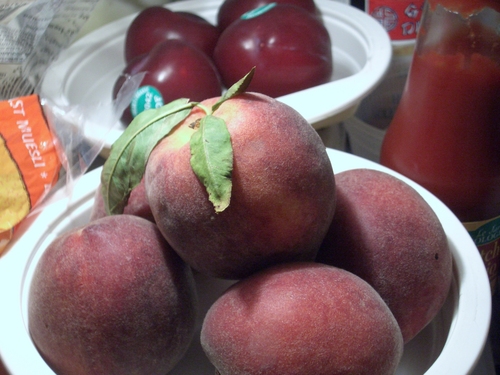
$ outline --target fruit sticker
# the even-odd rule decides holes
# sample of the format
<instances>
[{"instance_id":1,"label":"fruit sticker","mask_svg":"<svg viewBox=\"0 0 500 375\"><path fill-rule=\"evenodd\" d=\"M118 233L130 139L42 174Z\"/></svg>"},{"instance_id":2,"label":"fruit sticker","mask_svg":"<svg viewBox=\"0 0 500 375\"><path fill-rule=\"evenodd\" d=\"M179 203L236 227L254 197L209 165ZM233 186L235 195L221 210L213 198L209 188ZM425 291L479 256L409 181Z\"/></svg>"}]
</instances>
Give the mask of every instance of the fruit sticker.
<instances>
[{"instance_id":1,"label":"fruit sticker","mask_svg":"<svg viewBox=\"0 0 500 375\"><path fill-rule=\"evenodd\" d=\"M51 133L48 127L37 95L31 95L0 102L0 158L2 165L0 172L0 253L5 248L11 237L14 227L21 222L35 205L56 182L61 165Z\"/></svg>"},{"instance_id":2,"label":"fruit sticker","mask_svg":"<svg viewBox=\"0 0 500 375\"><path fill-rule=\"evenodd\" d=\"M258 16L266 12L275 6L276 6L276 3L271 3L254 9L245 13L241 16L241 19L247 20Z\"/></svg>"},{"instance_id":3,"label":"fruit sticker","mask_svg":"<svg viewBox=\"0 0 500 375\"><path fill-rule=\"evenodd\" d=\"M224 102L245 91L254 75L255 66L243 78L228 89L215 103L211 108L207 108L196 102L192 102L186 98L177 99L157 109L140 113L130 124L124 132L113 145L110 155L104 164L101 176L102 193L107 214L122 214L131 190L139 184L143 176L150 153L162 139L170 135L172 129L185 120L193 108L197 106L207 115L192 127L197 135L191 138L190 149L192 157L191 162L193 171L205 186L211 202L218 213L228 207L231 193L232 151L231 141L224 122L212 115Z\"/></svg>"},{"instance_id":4,"label":"fruit sticker","mask_svg":"<svg viewBox=\"0 0 500 375\"><path fill-rule=\"evenodd\" d=\"M139 88L135 93L132 99L131 104L131 110L133 117L146 110L159 108L164 105L164 101L162 96L160 92L153 86L147 85Z\"/></svg>"}]
</instances>

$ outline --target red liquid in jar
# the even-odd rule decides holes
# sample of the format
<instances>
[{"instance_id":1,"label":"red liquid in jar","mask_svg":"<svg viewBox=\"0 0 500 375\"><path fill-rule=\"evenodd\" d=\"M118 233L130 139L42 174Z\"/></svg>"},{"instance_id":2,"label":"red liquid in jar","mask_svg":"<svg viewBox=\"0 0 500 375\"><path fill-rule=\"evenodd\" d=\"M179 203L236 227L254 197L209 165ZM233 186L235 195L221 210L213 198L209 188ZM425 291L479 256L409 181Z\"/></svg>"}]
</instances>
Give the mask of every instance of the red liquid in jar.
<instances>
[{"instance_id":1,"label":"red liquid in jar","mask_svg":"<svg viewBox=\"0 0 500 375\"><path fill-rule=\"evenodd\" d=\"M432 12L428 11L429 19L425 21L425 14L404 92L394 117L388 129L381 148L381 163L412 179L433 193L445 203L463 223L477 246L485 264L494 294L500 262L500 45L499 14L490 9L470 16L461 12L479 7L479 1L467 3L463 1L447 0L445 5L458 7L450 11L431 0Z\"/></svg>"},{"instance_id":2,"label":"red liquid in jar","mask_svg":"<svg viewBox=\"0 0 500 375\"><path fill-rule=\"evenodd\" d=\"M443 55L432 51L421 55L415 54L405 90L384 140L381 152L381 163L409 177L435 194L463 221L472 221L488 219L500 215L500 66L493 60L477 53L467 56L462 53Z\"/></svg>"}]
</instances>

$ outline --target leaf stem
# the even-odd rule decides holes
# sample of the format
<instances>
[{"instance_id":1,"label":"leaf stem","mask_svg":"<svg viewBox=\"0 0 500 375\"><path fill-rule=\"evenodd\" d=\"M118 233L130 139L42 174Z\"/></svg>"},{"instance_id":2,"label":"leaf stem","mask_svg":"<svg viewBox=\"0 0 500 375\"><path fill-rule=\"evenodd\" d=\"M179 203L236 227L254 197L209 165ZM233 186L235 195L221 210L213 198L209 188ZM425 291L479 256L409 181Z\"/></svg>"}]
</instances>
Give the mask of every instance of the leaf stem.
<instances>
[{"instance_id":1,"label":"leaf stem","mask_svg":"<svg viewBox=\"0 0 500 375\"><path fill-rule=\"evenodd\" d=\"M206 115L211 115L213 112L211 108L209 108L202 104L198 102L199 103L195 103L195 107L196 106L200 108L204 111Z\"/></svg>"}]
</instances>

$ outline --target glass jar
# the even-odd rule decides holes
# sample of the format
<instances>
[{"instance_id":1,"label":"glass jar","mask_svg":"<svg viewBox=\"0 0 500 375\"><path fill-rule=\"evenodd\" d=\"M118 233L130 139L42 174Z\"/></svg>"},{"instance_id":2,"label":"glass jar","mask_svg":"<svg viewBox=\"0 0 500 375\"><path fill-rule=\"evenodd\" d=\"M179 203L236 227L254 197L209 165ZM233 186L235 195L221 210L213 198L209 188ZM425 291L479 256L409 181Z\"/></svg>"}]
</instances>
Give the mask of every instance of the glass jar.
<instances>
[{"instance_id":1,"label":"glass jar","mask_svg":"<svg viewBox=\"0 0 500 375\"><path fill-rule=\"evenodd\" d=\"M493 292L496 284L500 256L500 0L428 0L424 10L408 77L400 102L382 143L380 162L410 178L432 192L450 208L464 224L473 238L481 253L487 269Z\"/></svg>"}]
</instances>

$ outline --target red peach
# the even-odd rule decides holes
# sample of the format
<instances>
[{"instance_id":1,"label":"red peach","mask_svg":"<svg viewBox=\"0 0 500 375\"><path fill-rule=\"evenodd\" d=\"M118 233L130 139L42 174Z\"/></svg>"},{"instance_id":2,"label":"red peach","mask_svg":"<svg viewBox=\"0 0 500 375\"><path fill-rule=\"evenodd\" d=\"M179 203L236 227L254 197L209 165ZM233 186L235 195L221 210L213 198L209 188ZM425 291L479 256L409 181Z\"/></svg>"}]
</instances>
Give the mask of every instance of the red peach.
<instances>
[{"instance_id":1,"label":"red peach","mask_svg":"<svg viewBox=\"0 0 500 375\"><path fill-rule=\"evenodd\" d=\"M201 344L207 355L221 375L302 375L306 374L325 375L335 374L344 375L368 375L394 374L403 353L403 341L400 329L392 313L376 291L367 283L353 274L341 269L317 263L288 263L267 269L237 283L228 289L211 307L205 317L201 332Z\"/></svg>"},{"instance_id":2,"label":"red peach","mask_svg":"<svg viewBox=\"0 0 500 375\"><path fill-rule=\"evenodd\" d=\"M434 211L415 189L401 180L387 173L369 169L355 169L336 174L337 190L337 205L336 212L328 233L316 260L345 269L356 274L372 285L379 293L390 308L400 325L405 342L409 341L431 321L443 305L448 294L452 278L452 257L444 230Z\"/></svg>"},{"instance_id":3,"label":"red peach","mask_svg":"<svg viewBox=\"0 0 500 375\"><path fill-rule=\"evenodd\" d=\"M190 164L191 154L189 140L194 131L192 124L206 113L199 108L195 108L187 118L174 129L173 133L161 141L152 152L148 161L145 175L146 193L157 225L167 240L186 262L201 273L220 278L239 279L268 266L285 261L313 260L332 219L335 205L335 186L333 170L324 145L316 131L301 115L290 107L265 95L253 93L244 93L224 102L213 114L225 121L231 137L233 152L232 188L230 206L223 211L216 213L203 185L194 173ZM200 103L209 109L218 98L213 98Z\"/></svg>"},{"instance_id":4,"label":"red peach","mask_svg":"<svg viewBox=\"0 0 500 375\"><path fill-rule=\"evenodd\" d=\"M144 219L129 215L116 215L105 217L62 235L53 241L42 255L33 275L28 303L29 332L36 347L49 366L58 374L88 375L165 374L170 371L185 353L193 337L198 307L194 280L190 269L168 245L154 224Z\"/></svg>"}]
</instances>

